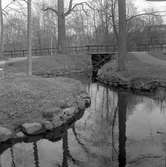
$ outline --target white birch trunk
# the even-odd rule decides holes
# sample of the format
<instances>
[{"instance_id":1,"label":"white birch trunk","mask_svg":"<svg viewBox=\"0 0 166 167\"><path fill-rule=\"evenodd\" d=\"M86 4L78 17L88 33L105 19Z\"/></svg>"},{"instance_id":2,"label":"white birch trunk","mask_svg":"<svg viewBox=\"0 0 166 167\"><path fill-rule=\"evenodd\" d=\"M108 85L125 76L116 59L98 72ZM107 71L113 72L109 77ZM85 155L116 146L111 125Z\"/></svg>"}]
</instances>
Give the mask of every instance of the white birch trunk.
<instances>
[{"instance_id":1,"label":"white birch trunk","mask_svg":"<svg viewBox=\"0 0 166 167\"><path fill-rule=\"evenodd\" d=\"M3 34L4 36L3 29L4 31L3 24L3 17L2 4L2 0L0 0L0 57L3 58L4 45L4 41Z\"/></svg>"},{"instance_id":2,"label":"white birch trunk","mask_svg":"<svg viewBox=\"0 0 166 167\"><path fill-rule=\"evenodd\" d=\"M28 58L27 56L28 64L28 76L31 76L32 74L32 24L31 9L31 0L28 0L27 3L28 16L27 21L28 19L27 26L27 32L28 46Z\"/></svg>"}]
</instances>

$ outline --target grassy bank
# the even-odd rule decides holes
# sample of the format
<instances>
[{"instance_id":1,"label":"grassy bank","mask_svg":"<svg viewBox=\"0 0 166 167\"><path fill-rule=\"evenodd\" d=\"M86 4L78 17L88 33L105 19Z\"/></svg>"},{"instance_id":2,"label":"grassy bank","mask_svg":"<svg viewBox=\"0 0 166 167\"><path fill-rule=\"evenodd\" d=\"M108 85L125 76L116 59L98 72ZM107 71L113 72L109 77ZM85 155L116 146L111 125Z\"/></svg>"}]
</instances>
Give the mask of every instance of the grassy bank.
<instances>
[{"instance_id":1,"label":"grassy bank","mask_svg":"<svg viewBox=\"0 0 166 167\"><path fill-rule=\"evenodd\" d=\"M166 52L164 51L157 50L155 51L150 51L149 53L153 56L162 60L166 60Z\"/></svg>"},{"instance_id":2,"label":"grassy bank","mask_svg":"<svg viewBox=\"0 0 166 167\"><path fill-rule=\"evenodd\" d=\"M14 130L21 126L21 130L26 132L25 127L23 127L23 123L29 123L33 125L32 130L37 125L32 123L37 123L40 130L45 131L49 128L53 126L53 128L63 125L66 126L70 121L70 124L80 118L87 105L86 97L83 96L88 96L85 88L83 84L79 81L72 78L72 76L67 78L59 76L71 75L75 75L75 73L85 73L88 75L91 70L91 58L87 55L70 55L58 54L53 56L47 56L37 57L33 58L33 75L30 77L26 75L27 69L27 62L26 58L19 58L7 60L5 64L2 61L0 65L4 70L4 77L0 79L0 96L1 100L0 105L1 110L0 115L0 128L4 131L3 127ZM11 137L6 135L5 133L0 130L0 132L6 137L2 138L3 141ZM49 121L49 126L47 125ZM15 134L15 132L11 135Z\"/></svg>"},{"instance_id":3,"label":"grassy bank","mask_svg":"<svg viewBox=\"0 0 166 167\"><path fill-rule=\"evenodd\" d=\"M158 59L157 58L158 62L154 60L153 59L152 55L145 56L140 54L141 55L139 58L139 53L137 53L137 57L135 53L129 53L126 58L126 62L125 63L126 67L126 71L117 72L117 63L115 60L114 62L110 62L104 65L99 72L99 79L108 83L113 86L121 86L126 88L139 89L144 89L148 90L149 89L153 89L159 86L163 86L166 87L166 61L162 60L163 61L160 66L160 60L162 59Z\"/></svg>"},{"instance_id":4,"label":"grassy bank","mask_svg":"<svg viewBox=\"0 0 166 167\"><path fill-rule=\"evenodd\" d=\"M78 81L72 79L59 77L55 79L49 78L49 79L33 76L34 77L18 76L13 76L0 81L0 100L1 98L0 106L1 110L0 115L0 125L6 127L12 128L25 122L39 122L43 119L42 117L42 113L47 111L50 112L56 112L56 108L64 108L72 106L76 102L76 98L81 92L85 92L83 85ZM57 116L61 110L57 110Z\"/></svg>"},{"instance_id":5,"label":"grassy bank","mask_svg":"<svg viewBox=\"0 0 166 167\"><path fill-rule=\"evenodd\" d=\"M33 75L50 76L61 76L65 74L67 74L81 72L89 73L90 70L91 72L91 59L89 55L80 55L82 54L74 55L61 54L57 54L53 56L44 56L38 57L33 59ZM22 61L9 62L5 65L4 70L5 68L5 73L21 73L19 72L25 73L27 69L27 64L26 60L22 60Z\"/></svg>"}]
</instances>

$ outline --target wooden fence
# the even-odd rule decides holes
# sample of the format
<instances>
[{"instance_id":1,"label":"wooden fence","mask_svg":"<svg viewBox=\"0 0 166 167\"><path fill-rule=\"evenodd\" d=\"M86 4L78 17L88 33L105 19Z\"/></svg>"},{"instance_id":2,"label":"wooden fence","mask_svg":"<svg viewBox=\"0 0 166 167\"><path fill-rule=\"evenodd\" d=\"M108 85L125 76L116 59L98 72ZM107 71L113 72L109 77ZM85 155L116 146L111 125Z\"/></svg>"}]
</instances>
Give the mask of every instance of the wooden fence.
<instances>
[{"instance_id":1,"label":"wooden fence","mask_svg":"<svg viewBox=\"0 0 166 167\"><path fill-rule=\"evenodd\" d=\"M117 49L118 48L112 45L87 45L85 46L78 46L66 47L65 50L69 53L83 53L88 54L101 53L99 54L110 53L115 52ZM56 53L57 51L57 49L55 48L43 48L41 49L32 49L32 55L35 56L46 56L50 55L50 56ZM19 57L23 57L27 56L28 52L28 51L24 49L25 50L12 50L4 51L4 56L7 57L12 57L10 58Z\"/></svg>"},{"instance_id":2,"label":"wooden fence","mask_svg":"<svg viewBox=\"0 0 166 167\"><path fill-rule=\"evenodd\" d=\"M56 51L57 53L57 49L53 48L43 48L41 49L32 49L32 56L42 56L53 55ZM13 58L16 57L23 57L27 56L28 52L27 50L7 50L9 51L4 51L4 56L7 57Z\"/></svg>"},{"instance_id":3,"label":"wooden fence","mask_svg":"<svg viewBox=\"0 0 166 167\"><path fill-rule=\"evenodd\" d=\"M113 53L118 51L118 47L114 45L87 45L85 46L77 46L67 47L64 49L68 52L66 53L77 53L94 54L102 54ZM129 51L145 51L158 50L162 50L166 51L166 44L164 43L160 44L151 45L145 44L140 44L137 46L132 48L128 48ZM57 51L57 49L55 48L43 48L41 49L32 49L32 55L35 56L46 56L50 55L50 56L56 53ZM7 57L12 57L10 58L19 57L23 57L27 56L28 52L27 50L11 50L9 51L4 51L4 56Z\"/></svg>"}]
</instances>

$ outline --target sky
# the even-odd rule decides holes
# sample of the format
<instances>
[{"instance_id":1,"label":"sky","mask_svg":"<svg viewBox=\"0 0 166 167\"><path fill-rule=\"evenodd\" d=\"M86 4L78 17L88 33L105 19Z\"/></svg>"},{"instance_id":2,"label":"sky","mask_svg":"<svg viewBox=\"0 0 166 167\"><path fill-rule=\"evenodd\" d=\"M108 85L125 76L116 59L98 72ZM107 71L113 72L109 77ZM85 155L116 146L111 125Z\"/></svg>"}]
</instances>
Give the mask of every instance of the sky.
<instances>
[{"instance_id":1,"label":"sky","mask_svg":"<svg viewBox=\"0 0 166 167\"><path fill-rule=\"evenodd\" d=\"M151 2L144 0L131 0L134 1L135 4L139 11L141 11L145 9L152 8L152 7L156 10L160 11L164 11L162 10L166 11L166 1L164 2L165 1L161 2Z\"/></svg>"},{"instance_id":2,"label":"sky","mask_svg":"<svg viewBox=\"0 0 166 167\"><path fill-rule=\"evenodd\" d=\"M159 10L161 11L165 10L166 12L166 2L148 2L145 0L130 0L134 2L139 11L141 11L148 8L152 8L152 6L155 10ZM3 6L5 6L10 2L13 0L2 0ZM81 1L86 1L84 0L74 0L74 2ZM34 1L40 1L38 0L31 0ZM42 1L47 1L45 0L44 0Z\"/></svg>"}]
</instances>

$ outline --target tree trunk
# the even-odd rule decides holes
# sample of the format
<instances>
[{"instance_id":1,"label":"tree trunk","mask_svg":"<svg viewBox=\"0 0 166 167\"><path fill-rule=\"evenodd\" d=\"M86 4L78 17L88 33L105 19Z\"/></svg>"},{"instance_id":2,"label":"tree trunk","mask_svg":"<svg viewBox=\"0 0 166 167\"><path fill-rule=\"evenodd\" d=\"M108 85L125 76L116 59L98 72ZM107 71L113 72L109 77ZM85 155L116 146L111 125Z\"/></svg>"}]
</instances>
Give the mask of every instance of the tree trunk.
<instances>
[{"instance_id":1,"label":"tree trunk","mask_svg":"<svg viewBox=\"0 0 166 167\"><path fill-rule=\"evenodd\" d=\"M27 2L28 16L27 21L28 19L27 26L27 32L28 32L27 34L28 38L27 36L28 40L28 75L31 76L32 74L32 24L31 9L31 0L28 0Z\"/></svg>"},{"instance_id":2,"label":"tree trunk","mask_svg":"<svg viewBox=\"0 0 166 167\"><path fill-rule=\"evenodd\" d=\"M113 26L112 24L113 28L113 32L114 30L116 44L117 44L119 37L119 36L116 24L115 17L115 15L116 11L115 13L116 2L115 2L112 0L111 9L112 18L112 22Z\"/></svg>"},{"instance_id":3,"label":"tree trunk","mask_svg":"<svg viewBox=\"0 0 166 167\"><path fill-rule=\"evenodd\" d=\"M66 37L65 22L64 7L64 0L58 0L58 52L62 53L65 52Z\"/></svg>"},{"instance_id":4,"label":"tree trunk","mask_svg":"<svg viewBox=\"0 0 166 167\"><path fill-rule=\"evenodd\" d=\"M53 34L51 33L50 46L50 56L54 55L53 54Z\"/></svg>"},{"instance_id":5,"label":"tree trunk","mask_svg":"<svg viewBox=\"0 0 166 167\"><path fill-rule=\"evenodd\" d=\"M118 42L119 46L119 50L118 65L118 70L121 71L125 70L125 61L127 53L127 43L126 22L126 0L118 0L119 14L119 38Z\"/></svg>"},{"instance_id":6,"label":"tree trunk","mask_svg":"<svg viewBox=\"0 0 166 167\"><path fill-rule=\"evenodd\" d=\"M4 45L3 36L4 32L3 34L4 27L3 29L3 16L2 5L2 1L0 0L0 57L3 58Z\"/></svg>"}]
</instances>

